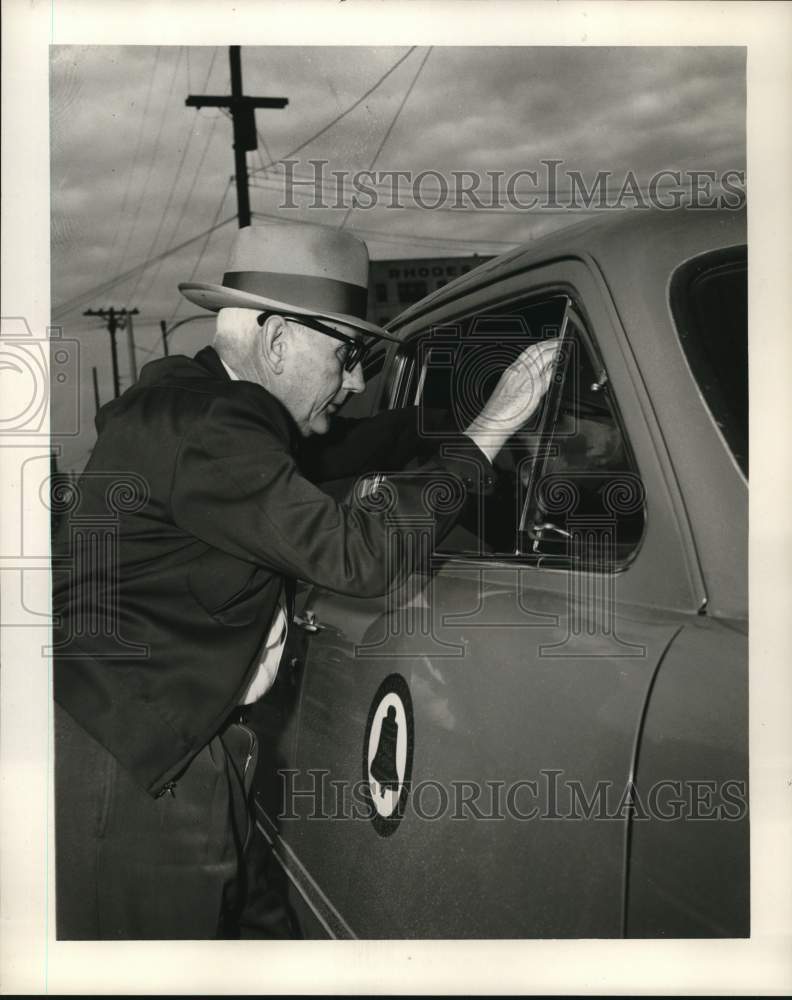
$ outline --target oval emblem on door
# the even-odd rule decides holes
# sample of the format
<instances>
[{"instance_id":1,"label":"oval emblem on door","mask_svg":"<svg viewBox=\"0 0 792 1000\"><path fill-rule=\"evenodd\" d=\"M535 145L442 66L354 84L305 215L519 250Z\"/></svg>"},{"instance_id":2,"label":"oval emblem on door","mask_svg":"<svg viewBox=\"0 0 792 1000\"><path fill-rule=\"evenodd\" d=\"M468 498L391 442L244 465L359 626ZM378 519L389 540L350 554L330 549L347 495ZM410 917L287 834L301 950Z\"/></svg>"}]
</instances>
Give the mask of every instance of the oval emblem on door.
<instances>
[{"instance_id":1,"label":"oval emblem on door","mask_svg":"<svg viewBox=\"0 0 792 1000\"><path fill-rule=\"evenodd\" d=\"M412 768L414 736L412 704L407 683L400 674L391 674L382 682L375 695L368 715L363 748L363 779L368 785L372 806L372 822L377 833L382 836L389 836L395 831L401 821L409 794Z\"/></svg>"}]
</instances>

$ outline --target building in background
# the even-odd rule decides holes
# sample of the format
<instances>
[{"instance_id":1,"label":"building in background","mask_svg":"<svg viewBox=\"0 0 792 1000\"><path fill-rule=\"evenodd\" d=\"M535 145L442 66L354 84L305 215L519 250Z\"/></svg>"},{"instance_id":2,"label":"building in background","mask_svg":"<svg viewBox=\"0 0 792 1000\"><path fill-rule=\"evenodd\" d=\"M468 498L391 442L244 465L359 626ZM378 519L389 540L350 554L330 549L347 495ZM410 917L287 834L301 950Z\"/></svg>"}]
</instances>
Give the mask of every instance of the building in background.
<instances>
[{"instance_id":1,"label":"building in background","mask_svg":"<svg viewBox=\"0 0 792 1000\"><path fill-rule=\"evenodd\" d=\"M376 260L370 262L367 316L370 322L384 326L410 305L456 278L492 258L488 256L474 256L410 259Z\"/></svg>"}]
</instances>

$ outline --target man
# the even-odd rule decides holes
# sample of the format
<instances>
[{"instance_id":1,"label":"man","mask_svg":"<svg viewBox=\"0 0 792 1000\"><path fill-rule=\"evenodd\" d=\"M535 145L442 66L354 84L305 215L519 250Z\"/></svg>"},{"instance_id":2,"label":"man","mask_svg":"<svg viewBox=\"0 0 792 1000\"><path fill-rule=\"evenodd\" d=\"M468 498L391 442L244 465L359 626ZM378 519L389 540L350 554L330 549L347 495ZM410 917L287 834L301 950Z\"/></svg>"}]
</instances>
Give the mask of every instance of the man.
<instances>
[{"instance_id":1,"label":"man","mask_svg":"<svg viewBox=\"0 0 792 1000\"><path fill-rule=\"evenodd\" d=\"M241 864L251 826L246 803L257 754L254 735L239 720L239 708L264 695L274 680L285 638L292 581L299 578L349 595L380 595L415 567L388 564L389 533L397 519L424 512L422 497L427 476L456 477L469 491L493 483L492 460L503 443L533 413L548 385L556 341L532 347L506 371L479 417L467 428L471 454L457 458L431 457L416 467L416 483L400 478L396 507L387 514L372 504L339 503L302 475L296 459L300 442L328 432L333 415L349 395L364 390L361 361L372 339L389 335L365 320L368 255L364 243L342 231L319 226L277 224L240 230L222 285L190 284L179 286L188 299L219 313L214 344L193 358L171 357L146 365L137 384L102 409L97 419L98 441L78 487L78 502L63 524L53 551L55 631L57 903L60 938L204 938L233 935L244 898ZM359 470L379 456L368 449L350 445ZM456 514L434 514L438 538L450 529ZM374 423L391 437L400 432L392 413Z\"/></svg>"}]
</instances>

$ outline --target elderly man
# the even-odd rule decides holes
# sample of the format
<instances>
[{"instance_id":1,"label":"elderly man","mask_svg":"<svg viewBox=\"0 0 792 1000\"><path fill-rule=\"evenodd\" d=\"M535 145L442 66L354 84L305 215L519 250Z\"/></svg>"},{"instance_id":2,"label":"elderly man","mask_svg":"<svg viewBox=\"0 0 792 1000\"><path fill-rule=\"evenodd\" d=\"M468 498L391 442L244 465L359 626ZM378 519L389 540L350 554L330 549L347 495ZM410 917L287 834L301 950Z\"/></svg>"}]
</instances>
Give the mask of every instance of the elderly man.
<instances>
[{"instance_id":1,"label":"elderly man","mask_svg":"<svg viewBox=\"0 0 792 1000\"><path fill-rule=\"evenodd\" d=\"M361 362L372 340L389 334L364 320L369 257L364 244L347 233L321 226L279 224L241 229L223 283L180 285L188 299L218 312L215 342L192 358L170 357L146 365L137 383L99 412L97 444L78 486L78 501L64 521L53 549L55 631L57 906L59 938L204 938L233 935L244 896L241 864L251 826L247 800L257 755L254 735L240 721L239 708L266 693L278 669L289 617L292 582L299 578L349 595L382 595L413 566L391 566L387 556L394 514L335 500L301 473L297 458L301 441L328 432L333 415L348 397L365 389ZM434 455L416 466L421 482L399 480L397 518L423 512L421 498L427 475L458 476L472 489L471 459L489 480L493 456L536 408L547 387L556 343L551 341L528 349L504 374L482 412L468 429L470 460ZM456 513L435 514L438 538L450 529ZM390 435L392 415L384 415L371 425Z\"/></svg>"}]
</instances>

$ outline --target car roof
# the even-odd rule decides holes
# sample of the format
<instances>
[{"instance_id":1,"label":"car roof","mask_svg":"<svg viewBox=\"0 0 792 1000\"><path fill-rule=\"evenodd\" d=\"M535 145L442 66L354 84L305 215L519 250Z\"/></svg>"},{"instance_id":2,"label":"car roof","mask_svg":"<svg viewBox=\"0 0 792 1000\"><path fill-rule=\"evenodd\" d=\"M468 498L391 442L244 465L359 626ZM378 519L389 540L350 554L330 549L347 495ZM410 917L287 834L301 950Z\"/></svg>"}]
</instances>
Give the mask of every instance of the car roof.
<instances>
[{"instance_id":1,"label":"car roof","mask_svg":"<svg viewBox=\"0 0 792 1000\"><path fill-rule=\"evenodd\" d=\"M616 271L635 255L645 257L648 244L672 245L678 250L677 261L682 261L704 251L744 243L746 236L746 213L744 207L732 209L629 209L598 212L594 217L562 228L537 238L480 265L427 296L398 315L387 328L392 329L401 327L443 304L537 265L565 257L588 257L594 260L605 275Z\"/></svg>"}]
</instances>

